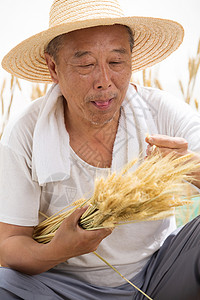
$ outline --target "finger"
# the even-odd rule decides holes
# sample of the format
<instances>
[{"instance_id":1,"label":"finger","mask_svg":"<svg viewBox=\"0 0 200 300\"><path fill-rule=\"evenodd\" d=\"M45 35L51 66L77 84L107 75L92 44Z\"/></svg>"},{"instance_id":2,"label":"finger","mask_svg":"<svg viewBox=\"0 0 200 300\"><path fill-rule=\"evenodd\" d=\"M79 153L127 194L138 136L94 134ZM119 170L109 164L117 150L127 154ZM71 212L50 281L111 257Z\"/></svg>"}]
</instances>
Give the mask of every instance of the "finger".
<instances>
[{"instance_id":1,"label":"finger","mask_svg":"<svg viewBox=\"0 0 200 300\"><path fill-rule=\"evenodd\" d=\"M98 236L97 237L96 242L95 245L96 243L95 251L99 245L102 241L104 239L112 233L112 230L108 229L104 229L102 230L98 230L96 231L100 231L102 232L98 232Z\"/></svg>"},{"instance_id":2,"label":"finger","mask_svg":"<svg viewBox=\"0 0 200 300\"><path fill-rule=\"evenodd\" d=\"M101 229L97 230L100 231L100 235L99 235L101 239L102 236L102 239L106 237L111 234L113 230L109 228L103 228L105 229Z\"/></svg>"},{"instance_id":3,"label":"finger","mask_svg":"<svg viewBox=\"0 0 200 300\"><path fill-rule=\"evenodd\" d=\"M157 147L164 148L169 148L173 149L186 148L188 147L188 143L187 142L184 138L178 137L172 137L164 135L152 135L148 137L147 136L145 140L151 145L156 145Z\"/></svg>"},{"instance_id":4,"label":"finger","mask_svg":"<svg viewBox=\"0 0 200 300\"><path fill-rule=\"evenodd\" d=\"M159 148L156 146L154 145L150 146L152 145L148 145L146 149L146 155L149 156L160 153Z\"/></svg>"},{"instance_id":5,"label":"finger","mask_svg":"<svg viewBox=\"0 0 200 300\"><path fill-rule=\"evenodd\" d=\"M89 230L91 231L84 230L84 235L82 236L86 242L87 239L87 243L89 247L90 244L91 246L97 248L98 246L101 242L104 239L113 232L109 229L98 229L96 230Z\"/></svg>"},{"instance_id":6,"label":"finger","mask_svg":"<svg viewBox=\"0 0 200 300\"><path fill-rule=\"evenodd\" d=\"M80 207L82 208L78 208L68 217L67 217L66 221L74 225L77 225L79 221L79 220L82 215L87 209L87 207Z\"/></svg>"},{"instance_id":7,"label":"finger","mask_svg":"<svg viewBox=\"0 0 200 300\"><path fill-rule=\"evenodd\" d=\"M183 151L182 149L175 149L167 148L161 147L163 148L159 148L159 152L163 157L168 155L170 154L174 156L175 157L179 157L184 155L188 153L187 151Z\"/></svg>"},{"instance_id":8,"label":"finger","mask_svg":"<svg viewBox=\"0 0 200 300\"><path fill-rule=\"evenodd\" d=\"M86 234L90 236L91 239L95 240L100 241L112 233L112 229L108 228L102 228L104 229L91 230L87 231L86 229Z\"/></svg>"}]
</instances>

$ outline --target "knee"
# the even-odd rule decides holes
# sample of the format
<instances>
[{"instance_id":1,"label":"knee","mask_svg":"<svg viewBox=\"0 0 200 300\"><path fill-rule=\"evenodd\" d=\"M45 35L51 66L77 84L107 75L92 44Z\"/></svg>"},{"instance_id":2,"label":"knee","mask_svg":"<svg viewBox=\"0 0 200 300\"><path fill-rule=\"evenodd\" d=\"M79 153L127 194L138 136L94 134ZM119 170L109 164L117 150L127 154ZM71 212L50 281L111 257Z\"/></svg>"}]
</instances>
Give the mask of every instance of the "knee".
<instances>
[{"instance_id":1,"label":"knee","mask_svg":"<svg viewBox=\"0 0 200 300\"><path fill-rule=\"evenodd\" d=\"M8 275L9 277L10 272L11 274L13 270L8 268L0 267L0 280L1 280L7 277Z\"/></svg>"},{"instance_id":2,"label":"knee","mask_svg":"<svg viewBox=\"0 0 200 300\"><path fill-rule=\"evenodd\" d=\"M9 268L0 267L0 286L1 288L5 288L6 285L10 283L16 282L17 274L18 272Z\"/></svg>"},{"instance_id":3,"label":"knee","mask_svg":"<svg viewBox=\"0 0 200 300\"><path fill-rule=\"evenodd\" d=\"M19 272L16 271L11 269L7 268L0 267L0 294L1 298L0 299L9 300L15 300L24 299L17 295L13 289L15 289L14 287L18 281L18 276Z\"/></svg>"}]
</instances>

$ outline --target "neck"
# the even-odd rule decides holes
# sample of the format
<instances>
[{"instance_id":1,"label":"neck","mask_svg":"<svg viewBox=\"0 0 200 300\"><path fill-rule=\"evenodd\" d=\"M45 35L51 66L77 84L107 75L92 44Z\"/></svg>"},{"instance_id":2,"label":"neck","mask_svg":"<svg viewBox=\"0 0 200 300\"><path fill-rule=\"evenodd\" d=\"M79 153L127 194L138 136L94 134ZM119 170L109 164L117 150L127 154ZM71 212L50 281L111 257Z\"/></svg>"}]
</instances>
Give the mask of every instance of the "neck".
<instances>
[{"instance_id":1,"label":"neck","mask_svg":"<svg viewBox=\"0 0 200 300\"><path fill-rule=\"evenodd\" d=\"M65 125L69 135L70 139L70 145L79 157L88 163L94 166L105 168L106 167L110 167L112 159L112 155L113 147L118 127L119 118L120 116L120 112L114 116L114 117L111 121L100 126L98 126L89 122L83 122L81 127L77 127L77 123L75 119L71 119L69 114L67 112L67 106L68 105L64 104L65 108Z\"/></svg>"}]
</instances>

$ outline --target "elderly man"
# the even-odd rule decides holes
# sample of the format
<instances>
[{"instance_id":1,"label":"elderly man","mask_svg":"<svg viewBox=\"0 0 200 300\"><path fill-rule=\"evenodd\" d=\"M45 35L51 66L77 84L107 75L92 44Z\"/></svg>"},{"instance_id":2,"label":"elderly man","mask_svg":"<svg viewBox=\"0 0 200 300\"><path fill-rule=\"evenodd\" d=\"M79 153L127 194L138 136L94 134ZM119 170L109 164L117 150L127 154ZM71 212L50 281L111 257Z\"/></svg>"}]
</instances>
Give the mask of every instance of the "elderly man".
<instances>
[{"instance_id":1,"label":"elderly man","mask_svg":"<svg viewBox=\"0 0 200 300\"><path fill-rule=\"evenodd\" d=\"M121 226L113 231L106 229L91 231L83 230L79 225L79 220L86 208L78 209L63 221L52 240L47 244L39 244L32 238L34 227L42 220L39 212L50 216L83 196L88 197L92 194L95 176L105 176L111 171L120 169L129 161L142 153L143 157L150 154L154 144L163 155L173 151L178 157L192 151L196 153L197 161L200 150L200 116L189 107L165 92L130 84L131 72L146 68L164 59L180 45L183 37L183 28L173 21L149 18L131 17L124 17L116 1L57 1L53 3L50 14L50 28L26 40L10 51L3 61L3 67L17 76L34 82L54 82L46 96L33 102L16 121L8 126L1 141L0 152L0 199L1 203L0 220L0 254L2 267L0 271L0 291L1 299L73 299L101 299L116 300L145 299L146 296L135 289L109 268L92 253L95 250L117 268L126 277L154 299L200 299L200 254L199 217L177 232L174 217L164 219ZM200 187L199 172L195 172L194 185ZM144 139L148 131L151 137Z\"/></svg>"}]
</instances>

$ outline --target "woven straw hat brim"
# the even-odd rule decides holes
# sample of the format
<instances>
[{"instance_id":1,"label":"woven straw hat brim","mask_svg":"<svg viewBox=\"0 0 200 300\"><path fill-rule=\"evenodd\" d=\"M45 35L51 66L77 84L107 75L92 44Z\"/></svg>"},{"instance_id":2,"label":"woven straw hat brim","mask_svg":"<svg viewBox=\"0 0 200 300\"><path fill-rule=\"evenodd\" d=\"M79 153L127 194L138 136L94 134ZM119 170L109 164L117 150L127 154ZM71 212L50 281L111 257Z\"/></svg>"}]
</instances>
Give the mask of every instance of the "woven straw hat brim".
<instances>
[{"instance_id":1,"label":"woven straw hat brim","mask_svg":"<svg viewBox=\"0 0 200 300\"><path fill-rule=\"evenodd\" d=\"M4 58L2 62L2 67L10 73L20 78L33 82L49 83L52 82L44 57L44 48L52 39L61 34L80 29L103 25L107 25L120 24L129 26L133 30L134 36L134 46L132 54L132 71L134 72L142 70L152 66L157 63L162 61L178 48L182 42L184 34L184 30L180 24L171 20L146 17L121 17L117 18L108 18L92 19L67 23L55 26L33 36L23 41L9 52Z\"/></svg>"}]
</instances>

